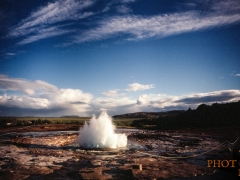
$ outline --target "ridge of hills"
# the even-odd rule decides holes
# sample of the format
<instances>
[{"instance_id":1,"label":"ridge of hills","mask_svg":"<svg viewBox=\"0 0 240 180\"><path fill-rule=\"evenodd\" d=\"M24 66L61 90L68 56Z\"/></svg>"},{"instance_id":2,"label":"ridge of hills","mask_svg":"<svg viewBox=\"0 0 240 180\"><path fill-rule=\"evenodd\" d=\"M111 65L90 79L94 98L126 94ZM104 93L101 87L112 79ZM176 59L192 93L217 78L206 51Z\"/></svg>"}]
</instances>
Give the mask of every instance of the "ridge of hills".
<instances>
[{"instance_id":1,"label":"ridge of hills","mask_svg":"<svg viewBox=\"0 0 240 180\"><path fill-rule=\"evenodd\" d=\"M118 119L122 118L120 119L135 118L157 118L167 116L175 115L185 112L185 110L172 110L174 111L158 112L142 112L128 113L119 115L115 115L111 117L114 119Z\"/></svg>"}]
</instances>

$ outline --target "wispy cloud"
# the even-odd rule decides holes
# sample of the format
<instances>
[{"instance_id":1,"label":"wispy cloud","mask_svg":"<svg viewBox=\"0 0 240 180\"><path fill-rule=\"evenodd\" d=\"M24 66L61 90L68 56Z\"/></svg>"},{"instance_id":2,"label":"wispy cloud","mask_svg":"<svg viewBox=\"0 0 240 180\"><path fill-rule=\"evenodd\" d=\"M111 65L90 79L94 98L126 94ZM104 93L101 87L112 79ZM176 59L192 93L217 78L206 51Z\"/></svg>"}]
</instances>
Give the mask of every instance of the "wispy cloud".
<instances>
[{"instance_id":1,"label":"wispy cloud","mask_svg":"<svg viewBox=\"0 0 240 180\"><path fill-rule=\"evenodd\" d=\"M115 8L116 9L118 13L124 13L122 14L128 13L132 11L131 8L130 8L126 5L134 2L136 1L134 0L122 0L118 1L111 1L107 3L105 7L102 11L102 12L106 12L110 10L111 8Z\"/></svg>"},{"instance_id":2,"label":"wispy cloud","mask_svg":"<svg viewBox=\"0 0 240 180\"><path fill-rule=\"evenodd\" d=\"M9 52L5 54L8 56L13 56L17 54L15 53Z\"/></svg>"},{"instance_id":3,"label":"wispy cloud","mask_svg":"<svg viewBox=\"0 0 240 180\"><path fill-rule=\"evenodd\" d=\"M71 33L69 32L74 32L74 30L65 30L58 27L60 26L54 26L56 27L52 27L41 29L39 29L35 31L36 33L37 34L33 35L27 37L18 43L19 44L21 45L31 43L35 41L39 41L38 40L47 38L61 35Z\"/></svg>"},{"instance_id":4,"label":"wispy cloud","mask_svg":"<svg viewBox=\"0 0 240 180\"><path fill-rule=\"evenodd\" d=\"M81 1L69 0L59 0L48 4L31 13L30 16L23 20L16 26L12 28L8 35L10 37L25 37L25 39L18 44L25 44L45 38L48 38L54 36L65 34L72 32L72 30L63 29L63 26L57 25L55 24L65 22L71 20L77 20L85 18L93 15L93 12L82 12L80 11L92 5L93 5L93 0L85 0Z\"/></svg>"},{"instance_id":5,"label":"wispy cloud","mask_svg":"<svg viewBox=\"0 0 240 180\"><path fill-rule=\"evenodd\" d=\"M240 76L240 74L235 74L235 76Z\"/></svg>"},{"instance_id":6,"label":"wispy cloud","mask_svg":"<svg viewBox=\"0 0 240 180\"><path fill-rule=\"evenodd\" d=\"M116 7L118 13L126 14L132 12L132 10L128 7L125 5L120 5Z\"/></svg>"},{"instance_id":7,"label":"wispy cloud","mask_svg":"<svg viewBox=\"0 0 240 180\"><path fill-rule=\"evenodd\" d=\"M7 37L21 37L24 39L17 44L27 44L42 39L65 34L69 35L69 42L66 44L79 43L90 41L95 41L120 36L125 37L125 40L139 40L149 38L160 38L177 34L195 31L232 24L240 21L240 3L236 0L219 1L205 2L209 6L203 14L201 9L194 8L194 10L175 13L148 15L134 15L134 9L130 8L129 3L138 2L133 0L115 1L106 4L105 8L97 12L87 11L87 8L95 4L95 0L83 0L79 1L75 0L57 0L39 8L12 28ZM89 25L87 29L79 29L79 26L73 27L69 25L69 20L75 25L80 22L78 20L90 17L88 16L94 16L92 20L89 22L85 22ZM118 12L114 15L110 13L106 15L110 8L114 8ZM192 6L198 4L195 2L191 2ZM100 16L102 12L105 16ZM127 14L131 12L131 15ZM93 15L99 15L96 17Z\"/></svg>"},{"instance_id":8,"label":"wispy cloud","mask_svg":"<svg viewBox=\"0 0 240 180\"><path fill-rule=\"evenodd\" d=\"M157 15L149 16L133 15L117 16L117 15L109 17L103 19L99 22L97 27L79 34L75 41L79 43L87 41L92 41L110 38L124 34L128 35L127 40L138 40L148 38L160 38L177 34L194 31L202 30L210 28L228 25L239 22L240 20L240 5L239 1L233 0L226 1L214 1L210 3L206 3L209 5L208 10L204 13L200 10L195 10L176 13L161 14ZM127 6L121 5L119 7L119 11L127 12Z\"/></svg>"},{"instance_id":9,"label":"wispy cloud","mask_svg":"<svg viewBox=\"0 0 240 180\"><path fill-rule=\"evenodd\" d=\"M36 11L32 13L29 17L21 21L17 27L9 34L12 35L17 35L19 30L25 30L28 28L34 27L35 26L52 24L68 20L80 19L92 14L84 14L77 12L93 4L93 1L91 0L78 1L72 0L60 0L52 3L50 3L46 6L40 8ZM25 35L29 32L25 31Z\"/></svg>"},{"instance_id":10,"label":"wispy cloud","mask_svg":"<svg viewBox=\"0 0 240 180\"><path fill-rule=\"evenodd\" d=\"M37 41L41 39L45 39L50 37L59 36L64 34L68 34L69 33L74 32L74 30L67 30L59 28L61 26L56 26L52 27L39 29L37 30L35 35L32 35L27 37L18 43L19 44L21 45L26 44L33 43L31 42Z\"/></svg>"},{"instance_id":11,"label":"wispy cloud","mask_svg":"<svg viewBox=\"0 0 240 180\"><path fill-rule=\"evenodd\" d=\"M218 1L218 2L213 4L212 9L217 12L221 13L225 12L230 13L239 13L240 8L240 4L239 1L233 0L228 0L224 1Z\"/></svg>"},{"instance_id":12,"label":"wispy cloud","mask_svg":"<svg viewBox=\"0 0 240 180\"><path fill-rule=\"evenodd\" d=\"M135 0L121 0L122 3L131 3L137 1Z\"/></svg>"},{"instance_id":13,"label":"wispy cloud","mask_svg":"<svg viewBox=\"0 0 240 180\"><path fill-rule=\"evenodd\" d=\"M81 42L99 40L113 37L121 33L129 35L128 40L136 40L155 37L159 38L176 34L204 29L209 28L216 26L221 26L231 24L240 21L240 14L226 15L216 15L202 16L195 12L189 12L185 13L178 13L166 15L161 15L148 17L138 16L121 16L111 17L110 19L106 19L99 23L99 27L85 32L77 37L77 42Z\"/></svg>"}]
</instances>

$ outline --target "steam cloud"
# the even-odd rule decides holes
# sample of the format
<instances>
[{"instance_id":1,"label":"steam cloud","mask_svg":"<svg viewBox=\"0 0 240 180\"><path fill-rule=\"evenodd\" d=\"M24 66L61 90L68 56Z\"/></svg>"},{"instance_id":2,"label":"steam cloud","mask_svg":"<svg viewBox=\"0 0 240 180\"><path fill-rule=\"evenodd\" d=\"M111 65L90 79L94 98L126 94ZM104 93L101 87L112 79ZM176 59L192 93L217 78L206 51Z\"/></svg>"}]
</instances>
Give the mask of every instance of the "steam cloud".
<instances>
[{"instance_id":1,"label":"steam cloud","mask_svg":"<svg viewBox=\"0 0 240 180\"><path fill-rule=\"evenodd\" d=\"M127 136L124 134L116 134L115 131L115 127L112 123L112 119L108 115L106 111L103 111L97 119L94 114L92 118L89 123L89 125L86 121L82 129L80 129L79 144L81 147L88 148L114 148L125 147L127 144Z\"/></svg>"}]
</instances>

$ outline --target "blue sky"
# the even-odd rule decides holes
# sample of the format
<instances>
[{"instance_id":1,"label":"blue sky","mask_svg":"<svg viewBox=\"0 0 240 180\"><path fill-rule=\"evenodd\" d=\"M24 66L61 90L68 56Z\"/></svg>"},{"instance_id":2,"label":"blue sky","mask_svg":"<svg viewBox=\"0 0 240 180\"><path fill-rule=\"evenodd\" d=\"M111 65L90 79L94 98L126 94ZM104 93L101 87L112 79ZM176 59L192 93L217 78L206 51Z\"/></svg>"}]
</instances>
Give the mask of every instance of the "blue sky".
<instances>
[{"instance_id":1,"label":"blue sky","mask_svg":"<svg viewBox=\"0 0 240 180\"><path fill-rule=\"evenodd\" d=\"M185 0L181 1L165 0L81 0L23 1L11 0L2 0L0 6L0 115L27 116L53 116L72 115L87 116L98 113L104 108L111 115L143 111L162 111L195 108L202 103L208 104L240 101L240 2L236 0Z\"/></svg>"}]
</instances>

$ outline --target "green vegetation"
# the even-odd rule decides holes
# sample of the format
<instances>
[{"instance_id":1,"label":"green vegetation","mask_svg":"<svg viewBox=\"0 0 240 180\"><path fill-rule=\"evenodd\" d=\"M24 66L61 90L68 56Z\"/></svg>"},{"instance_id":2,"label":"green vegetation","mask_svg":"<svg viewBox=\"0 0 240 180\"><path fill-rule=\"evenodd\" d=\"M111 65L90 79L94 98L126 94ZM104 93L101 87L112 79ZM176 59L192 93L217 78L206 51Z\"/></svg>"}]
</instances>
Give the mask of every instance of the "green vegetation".
<instances>
[{"instance_id":1,"label":"green vegetation","mask_svg":"<svg viewBox=\"0 0 240 180\"><path fill-rule=\"evenodd\" d=\"M90 117L86 117L68 116L65 116L61 117L0 117L0 127L17 126L37 125L38 124L70 124L83 125L85 121L88 121L92 118ZM132 125L133 121L137 120L141 120L143 118L125 118L123 119L119 118L115 118L117 119L113 119L113 123L117 126L124 126L124 127Z\"/></svg>"},{"instance_id":2,"label":"green vegetation","mask_svg":"<svg viewBox=\"0 0 240 180\"><path fill-rule=\"evenodd\" d=\"M132 126L133 122L136 121L144 119L142 118L115 118L114 117L113 122L117 127L128 127Z\"/></svg>"},{"instance_id":3,"label":"green vegetation","mask_svg":"<svg viewBox=\"0 0 240 180\"><path fill-rule=\"evenodd\" d=\"M28 125L47 124L74 124L83 125L85 121L91 120L90 119L90 117L0 117L0 127L13 126Z\"/></svg>"}]
</instances>

